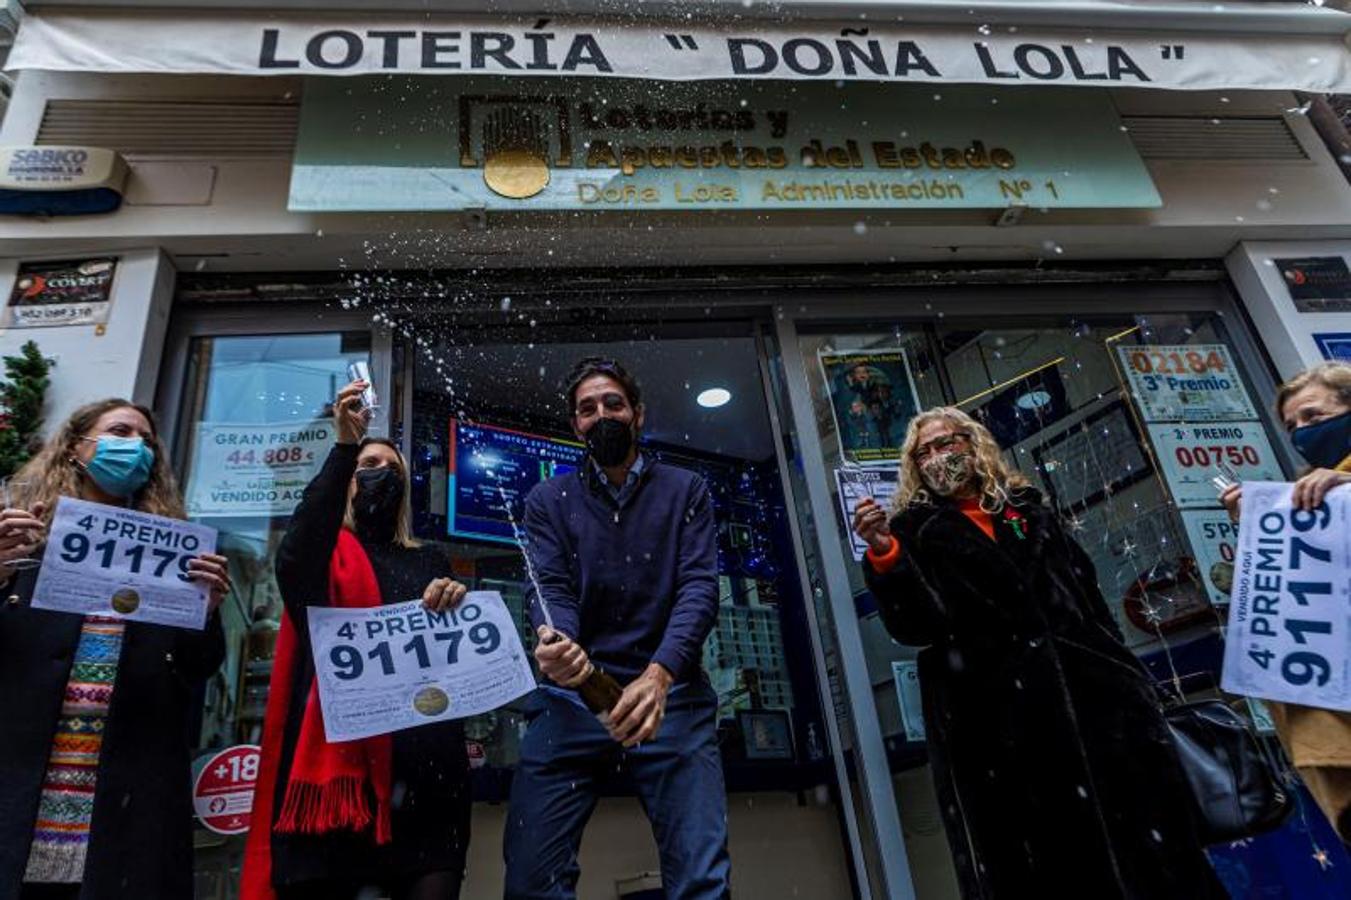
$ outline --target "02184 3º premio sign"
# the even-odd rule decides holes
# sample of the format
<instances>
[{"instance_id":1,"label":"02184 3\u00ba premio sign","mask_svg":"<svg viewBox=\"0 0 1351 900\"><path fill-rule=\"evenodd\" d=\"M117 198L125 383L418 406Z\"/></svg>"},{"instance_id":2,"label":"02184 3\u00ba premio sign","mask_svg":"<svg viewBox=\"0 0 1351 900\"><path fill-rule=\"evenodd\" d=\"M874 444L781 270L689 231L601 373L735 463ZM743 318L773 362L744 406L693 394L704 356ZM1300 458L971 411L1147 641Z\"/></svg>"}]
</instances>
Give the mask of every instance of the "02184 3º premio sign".
<instances>
[{"instance_id":1,"label":"02184 3\u00ba premio sign","mask_svg":"<svg viewBox=\"0 0 1351 900\"><path fill-rule=\"evenodd\" d=\"M1227 346L1220 344L1180 345L1123 345L1116 348L1120 362L1145 422L1198 422L1257 419L1257 413L1239 376Z\"/></svg>"}]
</instances>

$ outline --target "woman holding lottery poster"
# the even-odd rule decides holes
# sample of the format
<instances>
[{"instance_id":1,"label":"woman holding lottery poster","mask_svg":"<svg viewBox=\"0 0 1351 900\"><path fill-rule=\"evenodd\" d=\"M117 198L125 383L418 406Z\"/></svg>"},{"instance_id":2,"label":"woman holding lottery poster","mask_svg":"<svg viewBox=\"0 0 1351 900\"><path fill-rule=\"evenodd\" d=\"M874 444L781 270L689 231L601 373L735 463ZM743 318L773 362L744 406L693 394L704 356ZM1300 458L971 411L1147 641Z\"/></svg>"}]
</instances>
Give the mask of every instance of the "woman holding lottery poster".
<instances>
[{"instance_id":1,"label":"woman holding lottery poster","mask_svg":"<svg viewBox=\"0 0 1351 900\"><path fill-rule=\"evenodd\" d=\"M310 606L368 607L421 597L428 609L440 611L458 604L468 590L449 576L450 561L440 549L420 544L412 538L409 473L404 459L392 441L367 436L369 383L358 380L345 387L334 400L336 443L293 514L277 554L276 573L286 612L277 646L264 725L262 762L245 857L241 896L246 900L262 898L340 900L369 894L403 900L455 900L459 895L470 828L469 768L461 722L447 721L339 744L326 741L308 637L307 611Z\"/></svg>"},{"instance_id":2,"label":"woman holding lottery poster","mask_svg":"<svg viewBox=\"0 0 1351 900\"><path fill-rule=\"evenodd\" d=\"M1294 503L1303 510L1320 506L1329 490L1351 483L1351 363L1331 362L1314 367L1287 382L1277 391L1276 412L1289 433L1294 446L1311 466L1294 484ZM1286 751L1315 799L1344 842L1351 844L1351 713L1269 701L1270 713ZM1221 500L1236 522L1241 512L1242 486L1232 484L1221 494Z\"/></svg>"},{"instance_id":3,"label":"woman holding lottery poster","mask_svg":"<svg viewBox=\"0 0 1351 900\"><path fill-rule=\"evenodd\" d=\"M208 617L203 631L33 608L30 603L41 567L40 556L58 499L66 497L183 519L182 501L151 411L122 399L107 399L78 408L55 432L45 448L7 483L7 505L0 517L0 763L0 899L11 900L109 900L129 897L170 900L192 896L191 728L198 710L199 690L225 657L224 637L217 608L230 588L226 560L212 553L188 560L189 577L209 586Z\"/></svg>"}]
</instances>

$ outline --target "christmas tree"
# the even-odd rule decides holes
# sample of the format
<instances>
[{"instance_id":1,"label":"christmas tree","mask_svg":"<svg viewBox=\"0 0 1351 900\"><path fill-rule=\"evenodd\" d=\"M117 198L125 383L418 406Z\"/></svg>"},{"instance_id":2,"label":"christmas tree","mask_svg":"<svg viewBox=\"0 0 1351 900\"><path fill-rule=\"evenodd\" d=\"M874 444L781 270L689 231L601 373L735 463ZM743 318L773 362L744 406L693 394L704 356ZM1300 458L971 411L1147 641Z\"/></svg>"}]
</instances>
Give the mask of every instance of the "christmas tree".
<instances>
[{"instance_id":1,"label":"christmas tree","mask_svg":"<svg viewBox=\"0 0 1351 900\"><path fill-rule=\"evenodd\" d=\"M3 357L6 380L0 384L0 477L9 476L19 469L32 455L40 438L43 401L49 382L47 375L55 361L42 356L35 342L30 340L21 347L20 355Z\"/></svg>"}]
</instances>

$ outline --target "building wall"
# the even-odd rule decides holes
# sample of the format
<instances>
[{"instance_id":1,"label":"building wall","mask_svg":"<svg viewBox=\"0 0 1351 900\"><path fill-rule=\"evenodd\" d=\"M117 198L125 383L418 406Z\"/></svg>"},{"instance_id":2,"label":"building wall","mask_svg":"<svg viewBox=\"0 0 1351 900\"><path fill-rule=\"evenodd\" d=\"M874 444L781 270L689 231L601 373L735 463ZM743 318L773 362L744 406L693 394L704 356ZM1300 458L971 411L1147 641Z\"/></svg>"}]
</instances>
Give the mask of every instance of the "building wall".
<instances>
[{"instance_id":1,"label":"building wall","mask_svg":"<svg viewBox=\"0 0 1351 900\"><path fill-rule=\"evenodd\" d=\"M56 360L47 397L46 416L48 431L60 423L77 405L114 395L152 406L169 318L175 272L167 256L157 249L134 249L121 252L112 287L109 319L105 326L78 325L0 330L0 355L14 355L25 341L34 340L43 354ZM18 259L0 259L0 296L8 298L13 288ZM63 256L39 251L28 260L49 260Z\"/></svg>"},{"instance_id":2,"label":"building wall","mask_svg":"<svg viewBox=\"0 0 1351 900\"><path fill-rule=\"evenodd\" d=\"M1165 204L1155 210L1029 210L1019 225L993 228L994 213L981 210L683 214L675 213L491 214L481 229L457 213L405 215L287 213L289 158L135 158L128 205L114 215L40 221L0 220L0 255L29 254L37 248L97 241L102 247L161 242L184 269L278 270L335 267L340 259L353 266L550 265L914 261L1221 257L1240 241L1312 237L1351 238L1351 190L1292 94L1277 92L1182 92L1119 90L1112 94L1123 115L1199 116L1221 121L1241 116L1283 116L1310 158L1298 161L1185 159L1147 161ZM295 104L304 89L299 79L202 76L106 76L25 71L0 134L3 144L32 143L47 99L234 100Z\"/></svg>"},{"instance_id":3,"label":"building wall","mask_svg":"<svg viewBox=\"0 0 1351 900\"><path fill-rule=\"evenodd\" d=\"M1243 116L1282 114L1311 159L1299 162L1186 160L1147 162L1165 205L1155 210L1029 211L1021 224L996 229L989 211L870 213L860 233L858 212L757 215L599 214L583 218L524 214L492 216L485 230L469 226L459 214L397 216L292 214L286 211L289 158L145 157L133 159L132 193L125 209L113 215L47 220L0 219L0 291L7 297L18 260L119 251L122 255L107 334L96 337L92 325L0 333L0 352L9 353L31 335L56 359L49 418L59 420L78 401L115 392L149 401L158 369L176 269L252 271L423 266L665 265L739 263L758 265L906 261L979 262L1220 257L1247 241L1229 264L1283 374L1308 362L1311 343L1284 314L1266 309L1279 287L1252 257L1267 241L1351 241L1351 190L1333 161L1289 94L1119 91L1113 95L1123 114ZM737 898L849 897L848 861L835 808L785 793L735 795L728 800ZM295 103L304 87L298 80L206 77L116 77L24 72L0 133L2 145L32 143L48 99L196 100L206 98ZM602 802L583 843L581 897L614 898L616 881L657 869L655 846L635 800ZM912 871L923 898L955 896L947 848L924 775L910 773L897 778ZM466 897L500 896L502 806L477 808ZM1288 333L1268 332L1263 323L1278 324Z\"/></svg>"},{"instance_id":4,"label":"building wall","mask_svg":"<svg viewBox=\"0 0 1351 900\"><path fill-rule=\"evenodd\" d=\"M1351 241L1274 241L1244 243L1234 249L1226 261L1229 272L1248 312L1262 337L1266 349L1282 378L1289 378L1303 370L1324 360L1313 337L1320 333L1351 333L1351 312L1300 312L1291 297L1275 260L1308 257L1341 257L1351 263Z\"/></svg>"}]
</instances>

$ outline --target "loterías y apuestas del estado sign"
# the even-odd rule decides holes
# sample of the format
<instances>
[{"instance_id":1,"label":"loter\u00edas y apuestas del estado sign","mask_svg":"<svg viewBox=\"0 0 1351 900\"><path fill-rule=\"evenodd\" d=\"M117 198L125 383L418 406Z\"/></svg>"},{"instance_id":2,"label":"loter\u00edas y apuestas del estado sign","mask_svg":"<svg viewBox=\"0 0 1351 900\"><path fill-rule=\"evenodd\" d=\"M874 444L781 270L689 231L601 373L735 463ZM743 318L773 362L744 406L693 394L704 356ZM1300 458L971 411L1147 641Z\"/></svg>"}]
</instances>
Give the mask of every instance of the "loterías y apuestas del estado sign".
<instances>
[{"instance_id":1,"label":"loter\u00edas y apuestas del estado sign","mask_svg":"<svg viewBox=\"0 0 1351 900\"><path fill-rule=\"evenodd\" d=\"M306 85L288 202L292 211L573 210L742 210L1063 207L1157 207L1161 200L1105 91L1001 90L984 86L848 85L769 82L701 82L663 85L658 92L640 82L584 79L526 81L468 76L455 82L456 91L439 79L420 76L394 79L310 79Z\"/></svg>"}]
</instances>

